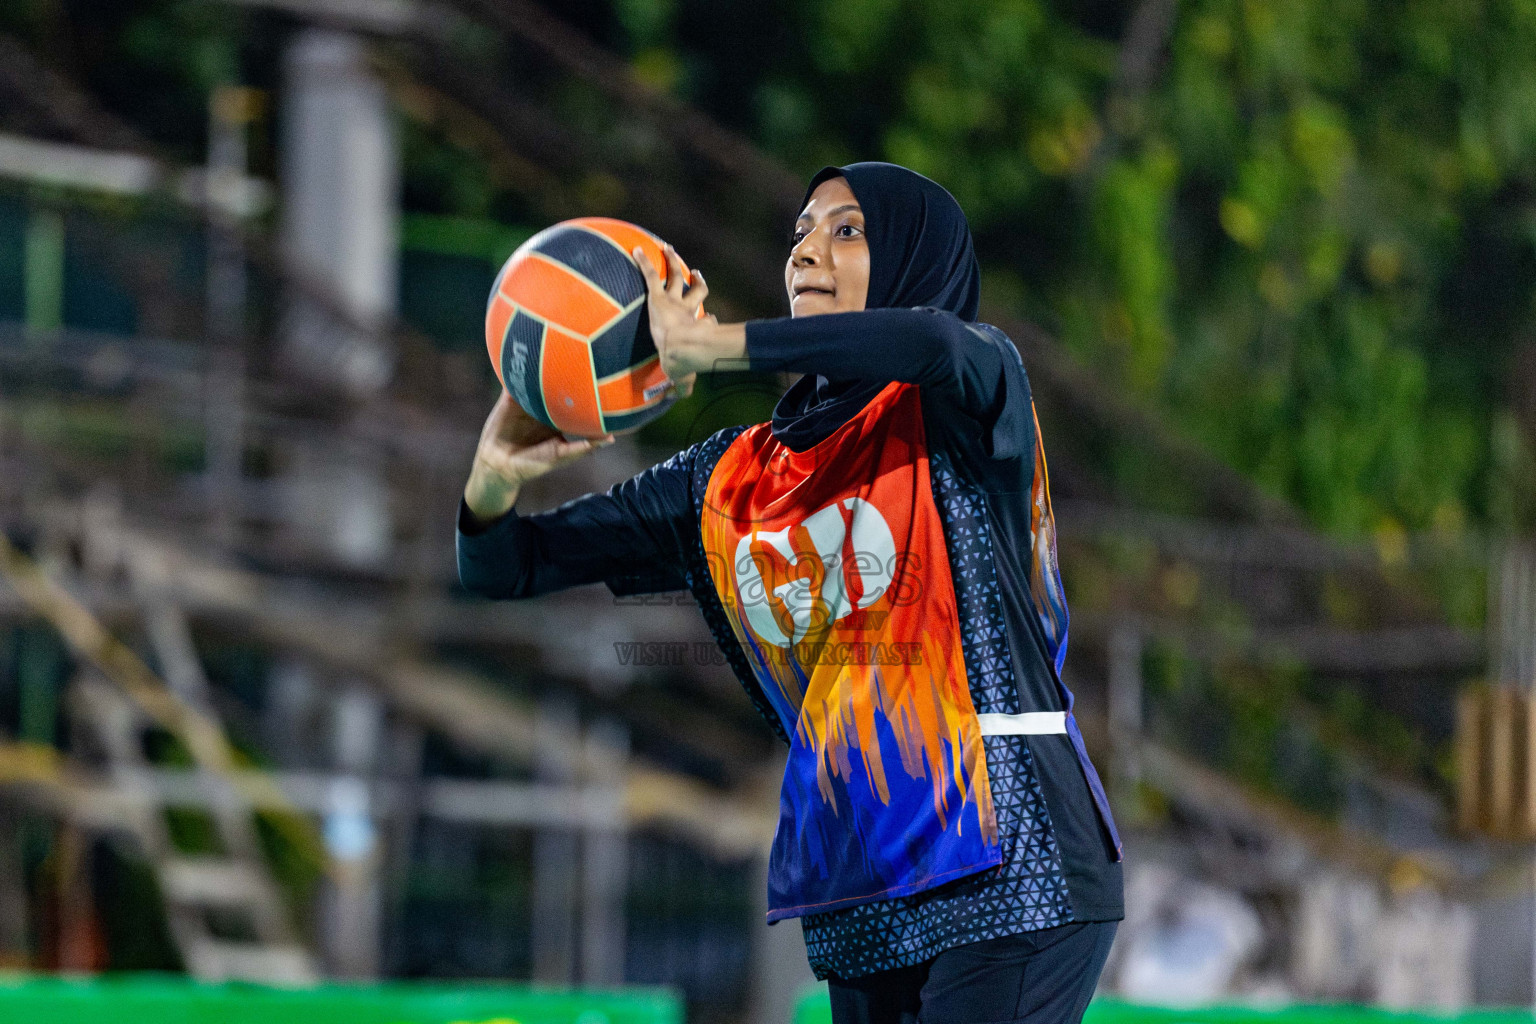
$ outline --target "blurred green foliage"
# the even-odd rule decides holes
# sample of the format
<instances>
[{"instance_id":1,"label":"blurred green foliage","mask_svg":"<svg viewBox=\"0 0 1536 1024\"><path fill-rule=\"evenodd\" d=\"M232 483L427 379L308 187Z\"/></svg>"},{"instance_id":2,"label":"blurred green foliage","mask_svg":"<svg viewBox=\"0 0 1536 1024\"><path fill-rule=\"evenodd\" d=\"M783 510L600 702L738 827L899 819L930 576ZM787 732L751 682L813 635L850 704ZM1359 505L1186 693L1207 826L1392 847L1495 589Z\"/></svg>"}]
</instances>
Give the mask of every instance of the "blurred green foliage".
<instances>
[{"instance_id":1,"label":"blurred green foliage","mask_svg":"<svg viewBox=\"0 0 1536 1024\"><path fill-rule=\"evenodd\" d=\"M1320 527L1344 535L1485 525L1500 532L1536 526L1532 425L1507 411L1536 381L1513 376L1515 351L1529 347L1536 273L1536 5L1516 0L1397 2L1270 0L1065 4L1036 0L850 0L730 6L699 0L613 0L611 21L589 12L588 25L649 63L696 69L675 87L807 174L826 161L890 158L949 186L970 215L989 274L1025 313L1049 325L1090 365L1307 512ZM753 32L765 41L756 51L731 49Z\"/></svg>"}]
</instances>

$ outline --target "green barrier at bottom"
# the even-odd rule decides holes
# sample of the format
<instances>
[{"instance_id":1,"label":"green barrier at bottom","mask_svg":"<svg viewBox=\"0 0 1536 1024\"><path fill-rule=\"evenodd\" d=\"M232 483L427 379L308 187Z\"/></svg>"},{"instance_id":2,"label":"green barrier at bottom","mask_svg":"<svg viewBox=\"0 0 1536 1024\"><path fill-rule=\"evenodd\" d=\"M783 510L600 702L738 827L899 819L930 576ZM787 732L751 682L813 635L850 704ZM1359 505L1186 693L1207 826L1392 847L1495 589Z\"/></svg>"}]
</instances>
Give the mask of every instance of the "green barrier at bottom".
<instances>
[{"instance_id":1,"label":"green barrier at bottom","mask_svg":"<svg viewBox=\"0 0 1536 1024\"><path fill-rule=\"evenodd\" d=\"M73 979L29 976L0 977L0 1022L23 1024L683 1024L682 1000L670 990L654 989L590 992L493 985L404 984L288 990L242 985L205 985L170 978L144 977Z\"/></svg>"},{"instance_id":2,"label":"green barrier at bottom","mask_svg":"<svg viewBox=\"0 0 1536 1024\"><path fill-rule=\"evenodd\" d=\"M1446 1015L1397 1012L1358 1006L1297 1006L1268 1009L1240 1007L1205 1007L1194 1009L1152 1007L1100 998L1091 1003L1082 1024L1533 1024L1536 1019L1529 1010L1488 1010ZM825 987L812 988L798 1003L793 1024L830 1024L831 1016Z\"/></svg>"}]
</instances>

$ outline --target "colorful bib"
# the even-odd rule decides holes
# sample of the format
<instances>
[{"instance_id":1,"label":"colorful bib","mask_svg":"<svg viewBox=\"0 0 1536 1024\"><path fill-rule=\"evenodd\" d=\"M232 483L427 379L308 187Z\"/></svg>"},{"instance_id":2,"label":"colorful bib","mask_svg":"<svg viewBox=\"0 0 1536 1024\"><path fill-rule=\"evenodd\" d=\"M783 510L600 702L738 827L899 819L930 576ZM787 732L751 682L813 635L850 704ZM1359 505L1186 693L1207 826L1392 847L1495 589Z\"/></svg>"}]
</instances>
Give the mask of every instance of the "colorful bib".
<instances>
[{"instance_id":1,"label":"colorful bib","mask_svg":"<svg viewBox=\"0 0 1536 1024\"><path fill-rule=\"evenodd\" d=\"M769 870L769 921L917 892L1000 864L1001 858L982 739L964 665L955 597L941 523L932 494L918 387L893 381L853 418L808 451L796 453L775 440L766 422L737 436L715 467L706 490L701 529L712 581L738 640L791 740Z\"/></svg>"}]
</instances>

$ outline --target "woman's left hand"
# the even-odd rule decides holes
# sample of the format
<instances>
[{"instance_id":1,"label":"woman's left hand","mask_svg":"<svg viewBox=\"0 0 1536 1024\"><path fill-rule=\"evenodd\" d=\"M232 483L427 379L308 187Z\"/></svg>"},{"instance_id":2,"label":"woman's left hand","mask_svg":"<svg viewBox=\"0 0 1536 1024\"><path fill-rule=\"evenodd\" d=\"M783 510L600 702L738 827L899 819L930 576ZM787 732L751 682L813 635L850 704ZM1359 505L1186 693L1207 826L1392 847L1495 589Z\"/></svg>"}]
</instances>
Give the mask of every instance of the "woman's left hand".
<instances>
[{"instance_id":1,"label":"woman's left hand","mask_svg":"<svg viewBox=\"0 0 1536 1024\"><path fill-rule=\"evenodd\" d=\"M649 259L637 248L631 253L645 278L648 292L647 302L651 335L659 355L662 371L677 385L679 395L685 397L692 390L697 372L709 369L710 357L696 328L700 325L716 324L714 316L699 316L702 304L708 293L708 287L699 271L687 272L679 256L670 244L663 245L669 275L664 283Z\"/></svg>"}]
</instances>

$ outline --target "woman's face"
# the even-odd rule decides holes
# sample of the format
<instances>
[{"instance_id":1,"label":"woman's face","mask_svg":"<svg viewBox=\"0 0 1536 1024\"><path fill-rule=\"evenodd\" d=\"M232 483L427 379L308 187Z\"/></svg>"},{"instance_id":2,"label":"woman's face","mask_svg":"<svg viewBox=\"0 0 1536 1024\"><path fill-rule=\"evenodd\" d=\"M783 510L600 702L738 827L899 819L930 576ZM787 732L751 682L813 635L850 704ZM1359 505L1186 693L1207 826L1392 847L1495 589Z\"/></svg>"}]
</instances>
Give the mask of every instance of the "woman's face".
<instances>
[{"instance_id":1,"label":"woman's face","mask_svg":"<svg viewBox=\"0 0 1536 1024\"><path fill-rule=\"evenodd\" d=\"M792 316L799 317L827 313L863 310L867 301L870 271L870 256L864 229L864 216L845 178L838 176L824 181L815 190L795 225L790 255L786 265L785 278Z\"/></svg>"}]
</instances>

